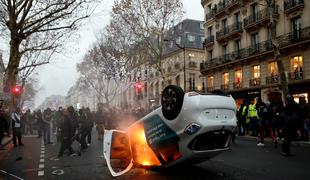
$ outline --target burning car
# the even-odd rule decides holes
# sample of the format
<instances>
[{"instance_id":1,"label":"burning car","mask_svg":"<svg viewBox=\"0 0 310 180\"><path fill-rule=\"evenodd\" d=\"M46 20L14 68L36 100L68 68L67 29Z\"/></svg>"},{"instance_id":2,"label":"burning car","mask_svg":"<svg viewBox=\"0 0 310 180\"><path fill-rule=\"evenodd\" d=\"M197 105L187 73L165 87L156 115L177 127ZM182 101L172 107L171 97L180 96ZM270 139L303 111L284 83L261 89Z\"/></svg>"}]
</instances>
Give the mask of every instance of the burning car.
<instances>
[{"instance_id":1,"label":"burning car","mask_svg":"<svg viewBox=\"0 0 310 180\"><path fill-rule=\"evenodd\" d=\"M161 99L162 106L147 115L127 128L125 131L115 130L105 130L103 148L106 161L112 176L118 176L127 172L135 165L146 167L167 167L181 164L198 163L209 159L224 151L229 149L232 134L236 126L236 105L234 99L229 95L219 90L209 94L200 94L196 92L192 92L184 93L180 87L172 85L168 85L163 91Z\"/></svg>"}]
</instances>

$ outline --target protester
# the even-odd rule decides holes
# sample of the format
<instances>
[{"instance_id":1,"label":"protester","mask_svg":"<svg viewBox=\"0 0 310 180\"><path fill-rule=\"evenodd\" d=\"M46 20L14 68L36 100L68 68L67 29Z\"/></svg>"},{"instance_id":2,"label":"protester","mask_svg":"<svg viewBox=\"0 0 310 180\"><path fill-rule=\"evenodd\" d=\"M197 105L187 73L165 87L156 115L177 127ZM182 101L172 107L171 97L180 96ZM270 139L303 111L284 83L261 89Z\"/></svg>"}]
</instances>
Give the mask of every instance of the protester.
<instances>
[{"instance_id":1,"label":"protester","mask_svg":"<svg viewBox=\"0 0 310 180\"><path fill-rule=\"evenodd\" d=\"M15 110L16 111L13 111L11 115L12 122L13 138L13 143L15 148L17 146L17 142L18 139L18 144L19 146L23 146L24 144L22 142L22 133L21 126L22 128L21 121L21 113L20 108L17 107ZM17 139L16 141L16 137Z\"/></svg>"},{"instance_id":2,"label":"protester","mask_svg":"<svg viewBox=\"0 0 310 180\"><path fill-rule=\"evenodd\" d=\"M296 136L298 123L298 117L297 113L296 104L292 96L290 95L289 95L285 98L287 98L287 104L284 110L285 111L281 113L279 117L279 125L280 131L279 131L284 139L282 146L282 155L285 156L292 156L291 149L290 151L291 142L294 138Z\"/></svg>"},{"instance_id":3,"label":"protester","mask_svg":"<svg viewBox=\"0 0 310 180\"><path fill-rule=\"evenodd\" d=\"M34 118L36 122L36 126L38 133L38 138L41 138L42 136L43 131L42 130L44 129L44 125L42 113L40 109L38 110L34 113Z\"/></svg>"},{"instance_id":4,"label":"protester","mask_svg":"<svg viewBox=\"0 0 310 180\"><path fill-rule=\"evenodd\" d=\"M75 130L74 127L74 123L68 110L69 109L64 109L63 113L64 117L63 118L59 123L60 123L59 125L61 133L61 144L60 149L58 155L58 157L62 157L65 150L68 149L70 153L70 155L74 155L74 151L71 145L72 143L72 138Z\"/></svg>"},{"instance_id":5,"label":"protester","mask_svg":"<svg viewBox=\"0 0 310 180\"><path fill-rule=\"evenodd\" d=\"M251 103L248 108L248 116L250 120L250 123L249 128L252 132L252 136L257 136L258 128L258 117L255 101L256 100L252 99Z\"/></svg>"},{"instance_id":6,"label":"protester","mask_svg":"<svg viewBox=\"0 0 310 180\"><path fill-rule=\"evenodd\" d=\"M50 108L46 108L48 109L44 110L43 117L43 135L44 143L47 144L52 144L51 139L51 126L52 116L52 112Z\"/></svg>"}]
</instances>

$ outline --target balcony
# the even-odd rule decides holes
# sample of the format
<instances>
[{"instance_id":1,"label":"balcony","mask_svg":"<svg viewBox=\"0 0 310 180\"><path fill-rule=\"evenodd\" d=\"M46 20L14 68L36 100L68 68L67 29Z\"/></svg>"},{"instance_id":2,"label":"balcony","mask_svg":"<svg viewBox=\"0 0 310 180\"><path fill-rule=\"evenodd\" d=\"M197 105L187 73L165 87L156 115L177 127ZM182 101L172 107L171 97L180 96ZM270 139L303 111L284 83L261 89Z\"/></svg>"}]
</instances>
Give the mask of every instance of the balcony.
<instances>
[{"instance_id":1,"label":"balcony","mask_svg":"<svg viewBox=\"0 0 310 180\"><path fill-rule=\"evenodd\" d=\"M266 24L267 23L270 21L270 13L268 9L269 8L266 8L261 10L257 13L253 14L249 16L244 19L244 28L247 30L254 30L258 27L257 26ZM275 18L278 17L279 13L278 12L278 6L276 6L274 10L273 15Z\"/></svg>"},{"instance_id":2,"label":"balcony","mask_svg":"<svg viewBox=\"0 0 310 180\"><path fill-rule=\"evenodd\" d=\"M235 37L234 35L240 36L240 32L241 34L243 30L242 29L242 22L237 22L227 27L223 28L219 31L216 33L216 37L217 41L227 40L227 39L231 37L233 38Z\"/></svg>"},{"instance_id":3,"label":"balcony","mask_svg":"<svg viewBox=\"0 0 310 180\"><path fill-rule=\"evenodd\" d=\"M218 4L214 5L214 7L212 9L214 16L218 18L226 13L227 10L233 10L233 8L238 7L239 4L241 4L241 0L221 0Z\"/></svg>"},{"instance_id":4,"label":"balcony","mask_svg":"<svg viewBox=\"0 0 310 180\"><path fill-rule=\"evenodd\" d=\"M206 22L214 17L214 11L210 11L212 12L206 13L205 22L206 20Z\"/></svg>"},{"instance_id":5,"label":"balcony","mask_svg":"<svg viewBox=\"0 0 310 180\"><path fill-rule=\"evenodd\" d=\"M214 36L212 35L208 37L207 37L204 42L203 45L205 48L212 46L214 43Z\"/></svg>"},{"instance_id":6,"label":"balcony","mask_svg":"<svg viewBox=\"0 0 310 180\"><path fill-rule=\"evenodd\" d=\"M230 54L225 54L219 57L219 62L222 64L224 64L231 61Z\"/></svg>"},{"instance_id":7,"label":"balcony","mask_svg":"<svg viewBox=\"0 0 310 180\"><path fill-rule=\"evenodd\" d=\"M293 30L292 32L282 35L277 37L277 41L278 41L281 48L289 46L305 41L309 41L310 39L310 27L305 27L305 28Z\"/></svg>"},{"instance_id":8,"label":"balcony","mask_svg":"<svg viewBox=\"0 0 310 180\"><path fill-rule=\"evenodd\" d=\"M233 88L236 89L242 88L242 82L234 82L233 84Z\"/></svg>"},{"instance_id":9,"label":"balcony","mask_svg":"<svg viewBox=\"0 0 310 180\"><path fill-rule=\"evenodd\" d=\"M304 0L285 0L284 3L284 13L288 14L294 12L303 8L304 8Z\"/></svg>"},{"instance_id":10,"label":"balcony","mask_svg":"<svg viewBox=\"0 0 310 180\"><path fill-rule=\"evenodd\" d=\"M297 71L293 72L290 72L288 78L290 78L288 79L293 81L296 80L302 80L303 78L303 71Z\"/></svg>"},{"instance_id":11,"label":"balcony","mask_svg":"<svg viewBox=\"0 0 310 180\"><path fill-rule=\"evenodd\" d=\"M261 85L261 81L260 78L252 78L254 79L250 79L250 85L249 83L250 87L258 86Z\"/></svg>"},{"instance_id":12,"label":"balcony","mask_svg":"<svg viewBox=\"0 0 310 180\"><path fill-rule=\"evenodd\" d=\"M214 58L212 59L206 60L205 62L200 64L200 69L201 73L203 71L207 71L207 70L217 66L221 64L220 63L219 58Z\"/></svg>"},{"instance_id":13,"label":"balcony","mask_svg":"<svg viewBox=\"0 0 310 180\"><path fill-rule=\"evenodd\" d=\"M221 90L229 90L229 84L222 84L221 86Z\"/></svg>"},{"instance_id":14,"label":"balcony","mask_svg":"<svg viewBox=\"0 0 310 180\"><path fill-rule=\"evenodd\" d=\"M279 83L279 76L277 75L272 75L274 76L270 76L266 77L266 84L274 84Z\"/></svg>"}]
</instances>

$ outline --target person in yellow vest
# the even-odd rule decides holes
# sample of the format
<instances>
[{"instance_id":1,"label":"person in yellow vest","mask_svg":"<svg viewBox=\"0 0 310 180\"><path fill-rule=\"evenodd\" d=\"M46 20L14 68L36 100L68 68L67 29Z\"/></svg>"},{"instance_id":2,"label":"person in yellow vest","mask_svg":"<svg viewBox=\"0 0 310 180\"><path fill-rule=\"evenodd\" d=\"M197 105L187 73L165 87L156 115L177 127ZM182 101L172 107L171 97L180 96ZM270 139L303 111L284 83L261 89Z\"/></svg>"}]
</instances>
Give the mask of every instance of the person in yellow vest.
<instances>
[{"instance_id":1,"label":"person in yellow vest","mask_svg":"<svg viewBox=\"0 0 310 180\"><path fill-rule=\"evenodd\" d=\"M252 136L257 136L258 130L258 117L255 101L253 98L251 101L251 103L248 108L248 116L250 120L249 129L250 130L252 131Z\"/></svg>"}]
</instances>

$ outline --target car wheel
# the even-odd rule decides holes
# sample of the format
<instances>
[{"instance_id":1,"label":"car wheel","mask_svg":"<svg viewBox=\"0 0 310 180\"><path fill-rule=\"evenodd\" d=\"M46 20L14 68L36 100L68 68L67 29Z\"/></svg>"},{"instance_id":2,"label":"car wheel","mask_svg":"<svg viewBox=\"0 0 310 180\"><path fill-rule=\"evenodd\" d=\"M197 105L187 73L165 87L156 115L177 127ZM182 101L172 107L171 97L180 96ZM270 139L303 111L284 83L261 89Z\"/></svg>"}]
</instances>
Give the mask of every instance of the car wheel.
<instances>
[{"instance_id":1,"label":"car wheel","mask_svg":"<svg viewBox=\"0 0 310 180\"><path fill-rule=\"evenodd\" d=\"M161 97L162 111L163 115L166 119L171 120L175 119L177 117L181 110L183 103L184 95L184 91L178 86L173 85L169 85L163 90L162 99Z\"/></svg>"}]
</instances>

